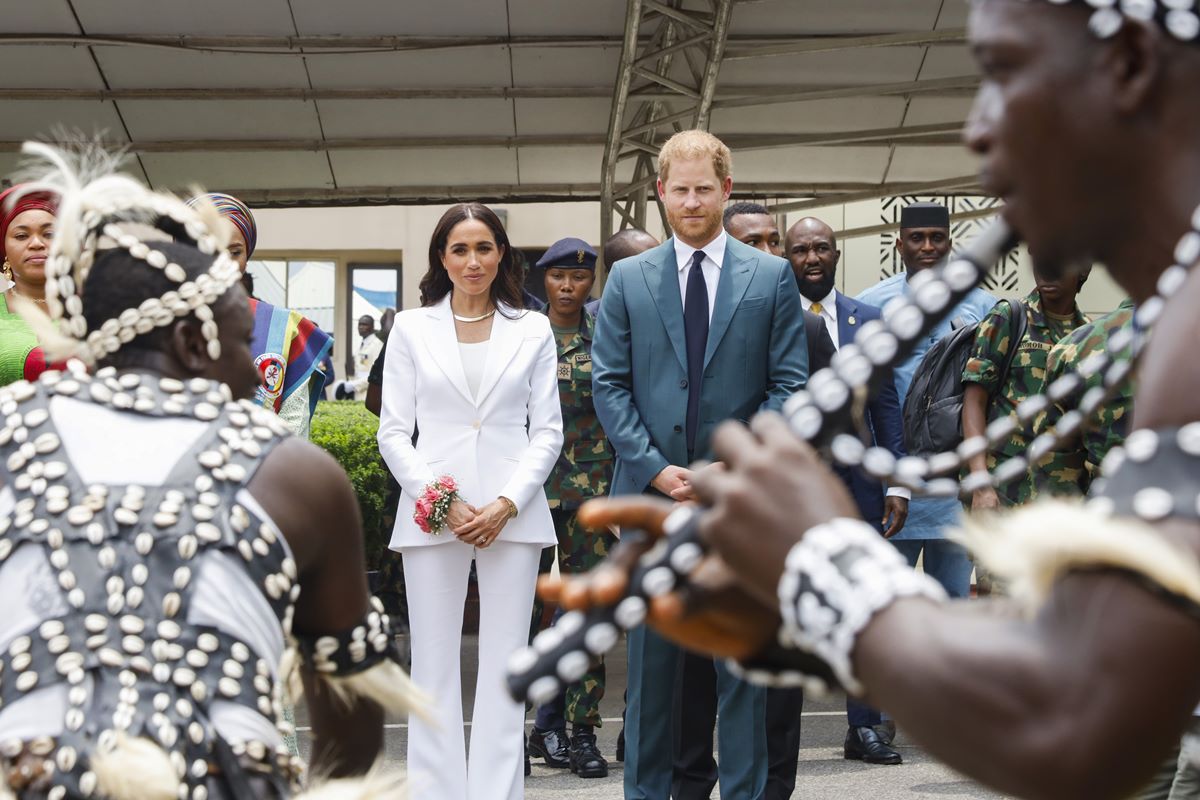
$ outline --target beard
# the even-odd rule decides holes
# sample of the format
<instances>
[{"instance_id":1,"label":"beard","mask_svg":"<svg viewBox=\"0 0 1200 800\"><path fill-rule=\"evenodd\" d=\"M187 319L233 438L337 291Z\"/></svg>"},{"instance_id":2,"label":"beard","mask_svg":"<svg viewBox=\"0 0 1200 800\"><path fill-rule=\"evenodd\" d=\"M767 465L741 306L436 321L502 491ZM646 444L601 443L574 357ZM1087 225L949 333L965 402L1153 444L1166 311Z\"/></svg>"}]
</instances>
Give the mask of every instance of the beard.
<instances>
[{"instance_id":1,"label":"beard","mask_svg":"<svg viewBox=\"0 0 1200 800\"><path fill-rule=\"evenodd\" d=\"M722 219L723 211L719 207L709 212L704 213L703 219L687 219L683 213L674 211L668 206L666 210L668 225L678 238L686 237L695 241L701 241L706 244L716 238L722 227Z\"/></svg>"},{"instance_id":2,"label":"beard","mask_svg":"<svg viewBox=\"0 0 1200 800\"><path fill-rule=\"evenodd\" d=\"M798 285L800 294L807 299L813 302L818 302L823 300L833 290L835 282L835 276L831 274L818 281L811 281L801 275L796 278Z\"/></svg>"}]
</instances>

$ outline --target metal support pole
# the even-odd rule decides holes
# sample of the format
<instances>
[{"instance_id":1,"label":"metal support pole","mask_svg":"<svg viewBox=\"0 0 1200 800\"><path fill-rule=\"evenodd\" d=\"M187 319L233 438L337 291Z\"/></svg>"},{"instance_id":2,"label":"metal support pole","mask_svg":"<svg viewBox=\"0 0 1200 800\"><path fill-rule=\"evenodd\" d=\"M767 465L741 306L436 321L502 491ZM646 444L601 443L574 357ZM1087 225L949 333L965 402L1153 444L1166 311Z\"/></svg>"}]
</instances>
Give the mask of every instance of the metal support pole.
<instances>
[{"instance_id":1,"label":"metal support pole","mask_svg":"<svg viewBox=\"0 0 1200 800\"><path fill-rule=\"evenodd\" d=\"M734 0L708 0L703 9L690 7L689 0L627 0L625 34L610 114L601 179L601 244L617 230L635 226L644 227L657 172L655 159L663 138L687 125L707 130L716 93L718 77L728 38ZM616 169L630 158L634 160L631 179L618 182ZM648 41L638 35L652 24L656 27ZM687 69L677 69L679 55ZM665 222L665 214L659 203L659 211Z\"/></svg>"}]
</instances>

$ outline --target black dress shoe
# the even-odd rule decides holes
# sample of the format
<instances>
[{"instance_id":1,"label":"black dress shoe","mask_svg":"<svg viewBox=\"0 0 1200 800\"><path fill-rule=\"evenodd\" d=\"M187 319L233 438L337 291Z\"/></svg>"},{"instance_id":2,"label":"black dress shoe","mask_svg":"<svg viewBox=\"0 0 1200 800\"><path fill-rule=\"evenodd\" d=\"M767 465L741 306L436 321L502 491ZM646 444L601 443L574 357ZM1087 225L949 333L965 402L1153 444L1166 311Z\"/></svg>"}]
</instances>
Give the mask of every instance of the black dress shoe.
<instances>
[{"instance_id":1,"label":"black dress shoe","mask_svg":"<svg viewBox=\"0 0 1200 800\"><path fill-rule=\"evenodd\" d=\"M531 766L531 762L529 756L528 750L526 750L524 758L524 777L530 777L532 772Z\"/></svg>"},{"instance_id":2,"label":"black dress shoe","mask_svg":"<svg viewBox=\"0 0 1200 800\"><path fill-rule=\"evenodd\" d=\"M580 728L576 727L570 740L569 757L571 770L582 778L602 778L608 776L608 766L607 762L598 750L595 734L591 728Z\"/></svg>"},{"instance_id":3,"label":"black dress shoe","mask_svg":"<svg viewBox=\"0 0 1200 800\"><path fill-rule=\"evenodd\" d=\"M559 769L564 769L570 766L568 740L564 729L555 729L547 731L542 731L534 727L529 738L528 750L530 754L543 758L548 767Z\"/></svg>"},{"instance_id":4,"label":"black dress shoe","mask_svg":"<svg viewBox=\"0 0 1200 800\"><path fill-rule=\"evenodd\" d=\"M860 760L870 764L895 765L902 763L902 758L900 754L882 741L873 728L865 726L849 728L844 744L844 758L848 760Z\"/></svg>"},{"instance_id":5,"label":"black dress shoe","mask_svg":"<svg viewBox=\"0 0 1200 800\"><path fill-rule=\"evenodd\" d=\"M873 728L883 743L890 746L894 741L896 733L896 726L894 720L888 719L882 721L880 724L873 726Z\"/></svg>"},{"instance_id":6,"label":"black dress shoe","mask_svg":"<svg viewBox=\"0 0 1200 800\"><path fill-rule=\"evenodd\" d=\"M623 727L618 735L616 744L615 757L615 761L624 762L625 748L625 732Z\"/></svg>"}]
</instances>

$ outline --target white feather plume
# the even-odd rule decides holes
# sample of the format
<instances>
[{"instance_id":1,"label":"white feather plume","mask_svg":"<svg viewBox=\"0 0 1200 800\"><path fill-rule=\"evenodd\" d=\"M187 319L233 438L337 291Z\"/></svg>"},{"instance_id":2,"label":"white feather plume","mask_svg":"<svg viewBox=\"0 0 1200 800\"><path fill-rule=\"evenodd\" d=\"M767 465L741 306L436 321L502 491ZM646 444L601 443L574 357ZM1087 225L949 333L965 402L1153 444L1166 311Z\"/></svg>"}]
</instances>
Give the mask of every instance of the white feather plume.
<instances>
[{"instance_id":1,"label":"white feather plume","mask_svg":"<svg viewBox=\"0 0 1200 800\"><path fill-rule=\"evenodd\" d=\"M100 795L111 800L175 800L180 784L179 779L166 751L147 739L119 733L111 752L98 751L90 760L91 768L97 779L97 788Z\"/></svg>"},{"instance_id":2,"label":"white feather plume","mask_svg":"<svg viewBox=\"0 0 1200 800\"><path fill-rule=\"evenodd\" d=\"M399 715L412 714L428 722L433 722L429 709L431 705L430 697L415 685L406 672L397 664L389 660L385 660L368 669L354 675L342 677L315 673L318 691L325 689L341 704L349 709L361 698L371 701L378 705L387 713Z\"/></svg>"},{"instance_id":3,"label":"white feather plume","mask_svg":"<svg viewBox=\"0 0 1200 800\"><path fill-rule=\"evenodd\" d=\"M1142 575L1172 593L1200 604L1200 563L1195 554L1171 542L1142 522L1131 518L1118 518L1087 509L1081 504L1062 501L1042 501L1010 513L979 515L966 518L963 529L955 535L989 570L1009 583L1009 593L1032 612L1042 605L1056 580L1071 570L1102 568L1127 570Z\"/></svg>"},{"instance_id":4,"label":"white feather plume","mask_svg":"<svg viewBox=\"0 0 1200 800\"><path fill-rule=\"evenodd\" d=\"M341 779L317 778L307 790L296 796L295 800L403 800L409 796L402 773L392 770L387 772L378 764L363 777Z\"/></svg>"},{"instance_id":5,"label":"white feather plume","mask_svg":"<svg viewBox=\"0 0 1200 800\"><path fill-rule=\"evenodd\" d=\"M51 250L51 257L56 252L64 254L77 269L89 229L84 220L86 213L144 206L144 202L152 193L130 176L117 172L122 156L110 152L96 143L77 143L65 148L34 141L23 143L22 150L26 157L18 176L24 185L21 193L50 192L58 196L55 227L55 237Z\"/></svg>"}]
</instances>

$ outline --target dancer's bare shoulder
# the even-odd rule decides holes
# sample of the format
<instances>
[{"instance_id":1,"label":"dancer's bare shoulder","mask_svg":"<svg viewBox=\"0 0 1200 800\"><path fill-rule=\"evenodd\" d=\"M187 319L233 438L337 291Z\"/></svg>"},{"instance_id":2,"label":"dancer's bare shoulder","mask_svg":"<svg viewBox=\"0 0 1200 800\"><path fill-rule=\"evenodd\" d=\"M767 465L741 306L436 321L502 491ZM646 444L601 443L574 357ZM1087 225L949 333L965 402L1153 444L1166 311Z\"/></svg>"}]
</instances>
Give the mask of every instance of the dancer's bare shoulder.
<instances>
[{"instance_id":1,"label":"dancer's bare shoulder","mask_svg":"<svg viewBox=\"0 0 1200 800\"><path fill-rule=\"evenodd\" d=\"M266 458L247 488L283 533L292 549L301 571L325 552L331 539L337 539L345 548L356 544L361 551L361 524L356 496L348 478L336 460L322 449L305 440L291 437L278 445Z\"/></svg>"}]
</instances>

